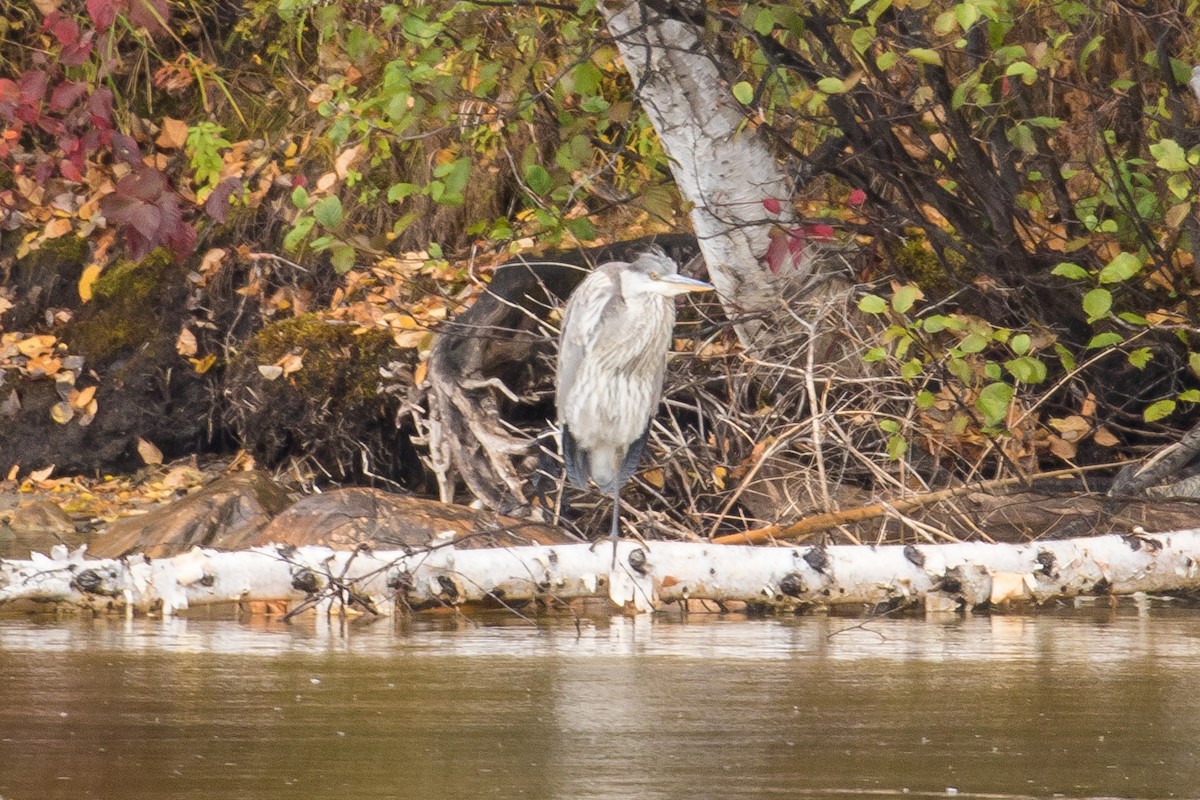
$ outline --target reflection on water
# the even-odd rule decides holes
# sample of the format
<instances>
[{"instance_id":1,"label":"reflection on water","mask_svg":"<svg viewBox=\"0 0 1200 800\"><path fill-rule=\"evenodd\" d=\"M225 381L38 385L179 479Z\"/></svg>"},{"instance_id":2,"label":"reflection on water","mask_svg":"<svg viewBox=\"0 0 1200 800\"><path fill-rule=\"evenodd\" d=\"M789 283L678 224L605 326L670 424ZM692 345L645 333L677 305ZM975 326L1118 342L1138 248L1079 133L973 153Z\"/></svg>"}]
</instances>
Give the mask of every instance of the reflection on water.
<instances>
[{"instance_id":1,"label":"reflection on water","mask_svg":"<svg viewBox=\"0 0 1200 800\"><path fill-rule=\"evenodd\" d=\"M1105 608L1025 617L854 620L820 617L756 620L718 618L556 621L537 627L509 617L484 624L448 619L341 626L198 620L0 620L0 798L405 798L685 798L913 796L1091 797L1200 797L1200 692L1200 612L1165 608L1143 613Z\"/></svg>"}]
</instances>

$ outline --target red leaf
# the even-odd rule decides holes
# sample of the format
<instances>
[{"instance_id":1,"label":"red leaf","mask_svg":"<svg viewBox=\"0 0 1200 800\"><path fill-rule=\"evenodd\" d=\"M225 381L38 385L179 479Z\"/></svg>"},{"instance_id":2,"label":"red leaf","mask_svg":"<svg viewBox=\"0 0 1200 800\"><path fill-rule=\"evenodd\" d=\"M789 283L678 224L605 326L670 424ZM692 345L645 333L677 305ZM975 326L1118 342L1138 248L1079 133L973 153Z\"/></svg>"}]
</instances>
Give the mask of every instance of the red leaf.
<instances>
[{"instance_id":1,"label":"red leaf","mask_svg":"<svg viewBox=\"0 0 1200 800\"><path fill-rule=\"evenodd\" d=\"M126 0L128 7L127 13L130 22L136 26L146 28L151 35L157 35L168 32L164 24L169 18L169 8L167 0Z\"/></svg>"},{"instance_id":2,"label":"red leaf","mask_svg":"<svg viewBox=\"0 0 1200 800\"><path fill-rule=\"evenodd\" d=\"M108 136L108 142L114 157L136 168L143 166L140 149L135 140L128 136L114 131Z\"/></svg>"},{"instance_id":3,"label":"red leaf","mask_svg":"<svg viewBox=\"0 0 1200 800\"><path fill-rule=\"evenodd\" d=\"M112 128L113 95L110 89L100 88L94 91L88 100L88 110L91 116L91 124L103 130L108 130Z\"/></svg>"},{"instance_id":4,"label":"red leaf","mask_svg":"<svg viewBox=\"0 0 1200 800\"><path fill-rule=\"evenodd\" d=\"M782 206L779 200L775 198L767 198L762 201L762 203L765 209L772 214L776 214L780 213Z\"/></svg>"},{"instance_id":5,"label":"red leaf","mask_svg":"<svg viewBox=\"0 0 1200 800\"><path fill-rule=\"evenodd\" d=\"M167 188L166 180L162 173L156 170L143 166L120 179L115 188L117 194L125 196L145 202L156 202Z\"/></svg>"},{"instance_id":6,"label":"red leaf","mask_svg":"<svg viewBox=\"0 0 1200 800\"><path fill-rule=\"evenodd\" d=\"M63 48L72 46L79 40L80 32L77 24L73 18L58 11L53 11L45 19L42 27L44 31L49 31Z\"/></svg>"},{"instance_id":7,"label":"red leaf","mask_svg":"<svg viewBox=\"0 0 1200 800\"><path fill-rule=\"evenodd\" d=\"M818 224L805 227L802 234L819 241L828 241L834 238L834 231L833 227L827 224Z\"/></svg>"},{"instance_id":8,"label":"red leaf","mask_svg":"<svg viewBox=\"0 0 1200 800\"><path fill-rule=\"evenodd\" d=\"M59 162L59 170L61 175L67 180L81 183L85 180L81 170L70 160L64 159Z\"/></svg>"},{"instance_id":9,"label":"red leaf","mask_svg":"<svg viewBox=\"0 0 1200 800\"><path fill-rule=\"evenodd\" d=\"M76 42L69 46L64 46L60 52L59 59L64 66L78 66L84 63L90 58L92 50L92 41L96 31L89 30Z\"/></svg>"},{"instance_id":10,"label":"red leaf","mask_svg":"<svg viewBox=\"0 0 1200 800\"><path fill-rule=\"evenodd\" d=\"M866 192L861 189L857 188L852 190L849 196L848 201L849 205L854 206L858 206L864 203L867 198Z\"/></svg>"},{"instance_id":11,"label":"red leaf","mask_svg":"<svg viewBox=\"0 0 1200 800\"><path fill-rule=\"evenodd\" d=\"M168 236L168 243L179 260L185 258L195 250L198 235L193 225L181 223L174 233Z\"/></svg>"},{"instance_id":12,"label":"red leaf","mask_svg":"<svg viewBox=\"0 0 1200 800\"><path fill-rule=\"evenodd\" d=\"M97 29L102 31L111 27L117 17L117 0L87 0L86 4L88 13Z\"/></svg>"},{"instance_id":13,"label":"red leaf","mask_svg":"<svg viewBox=\"0 0 1200 800\"><path fill-rule=\"evenodd\" d=\"M31 104L39 102L44 96L48 87L48 75L42 70L31 70L24 73L20 79L20 92L22 103Z\"/></svg>"},{"instance_id":14,"label":"red leaf","mask_svg":"<svg viewBox=\"0 0 1200 800\"><path fill-rule=\"evenodd\" d=\"M218 223L224 223L228 213L231 193L242 188L242 181L238 178L227 178L220 183L210 194L206 200L205 205L206 212Z\"/></svg>"},{"instance_id":15,"label":"red leaf","mask_svg":"<svg viewBox=\"0 0 1200 800\"><path fill-rule=\"evenodd\" d=\"M73 107L87 93L87 85L81 82L63 81L55 87L52 93L48 107L51 112L62 113Z\"/></svg>"}]
</instances>

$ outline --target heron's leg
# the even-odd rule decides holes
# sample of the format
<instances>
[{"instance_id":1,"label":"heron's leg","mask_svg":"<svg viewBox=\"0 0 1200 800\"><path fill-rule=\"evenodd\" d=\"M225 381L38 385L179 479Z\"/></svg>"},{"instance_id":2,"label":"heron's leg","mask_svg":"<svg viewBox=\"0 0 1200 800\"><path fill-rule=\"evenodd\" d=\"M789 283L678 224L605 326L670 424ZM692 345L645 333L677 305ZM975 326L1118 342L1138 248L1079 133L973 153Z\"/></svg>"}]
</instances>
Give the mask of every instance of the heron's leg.
<instances>
[{"instance_id":1,"label":"heron's leg","mask_svg":"<svg viewBox=\"0 0 1200 800\"><path fill-rule=\"evenodd\" d=\"M619 518L620 504L620 490L619 487L613 492L614 507L613 505L612 523L610 535L610 540L612 544L612 569L615 569L617 556L617 545L619 534L620 516Z\"/></svg>"}]
</instances>

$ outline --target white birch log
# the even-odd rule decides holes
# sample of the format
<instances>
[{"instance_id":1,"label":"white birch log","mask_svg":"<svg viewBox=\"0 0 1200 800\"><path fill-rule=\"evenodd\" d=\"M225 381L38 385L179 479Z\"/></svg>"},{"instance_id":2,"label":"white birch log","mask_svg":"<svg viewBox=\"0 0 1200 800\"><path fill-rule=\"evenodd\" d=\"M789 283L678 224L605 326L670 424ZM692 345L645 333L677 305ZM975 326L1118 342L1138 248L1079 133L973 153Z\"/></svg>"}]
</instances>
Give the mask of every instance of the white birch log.
<instances>
[{"instance_id":1,"label":"white birch log","mask_svg":"<svg viewBox=\"0 0 1200 800\"><path fill-rule=\"evenodd\" d=\"M0 611L19 602L170 615L191 606L228 602L277 601L306 602L328 611L347 606L387 615L395 609L498 599L507 602L608 596L616 605L646 613L667 602L690 599L738 600L781 609L833 606L917 606L940 610L1095 595L1200 591L1200 529L1158 534L1111 535L1017 545L974 543L900 546L756 547L671 542L619 543L619 567L611 573L609 546L568 545L462 550L445 545L422 553L334 551L323 547L264 547L236 553L197 549L175 558L103 560L59 549L49 557L38 555L27 561L0 561Z\"/></svg>"},{"instance_id":2,"label":"white birch log","mask_svg":"<svg viewBox=\"0 0 1200 800\"><path fill-rule=\"evenodd\" d=\"M731 311L761 311L776 308L780 298L779 280L764 263L773 223L790 230L797 224L789 200L791 192L785 173L761 137L750 125L692 25L674 20L643 17L644 6L631 0L622 4L598 4L637 89L638 97L672 163L672 172L681 195L692 204L691 220L714 285ZM811 269L811 259L802 256L779 274L785 279L802 281ZM744 344L749 346L759 323L746 323L737 330ZM768 212L763 202L772 198L782 203L777 213Z\"/></svg>"}]
</instances>

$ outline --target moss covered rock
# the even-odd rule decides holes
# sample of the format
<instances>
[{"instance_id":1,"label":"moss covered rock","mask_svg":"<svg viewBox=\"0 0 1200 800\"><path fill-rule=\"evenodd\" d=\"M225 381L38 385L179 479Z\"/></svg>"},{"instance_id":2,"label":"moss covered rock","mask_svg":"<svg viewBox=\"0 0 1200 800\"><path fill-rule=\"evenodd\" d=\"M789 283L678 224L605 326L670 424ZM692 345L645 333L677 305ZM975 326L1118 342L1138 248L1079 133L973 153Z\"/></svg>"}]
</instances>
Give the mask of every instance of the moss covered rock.
<instances>
[{"instance_id":1,"label":"moss covered rock","mask_svg":"<svg viewBox=\"0 0 1200 800\"><path fill-rule=\"evenodd\" d=\"M341 480L373 474L396 479L402 466L401 451L409 447L395 425L399 399L385 389L382 373L400 356L389 332L330 321L312 313L269 324L248 340L243 351L229 366L227 389L235 433L260 462L274 467L293 457L306 462L317 473Z\"/></svg>"}]
</instances>

